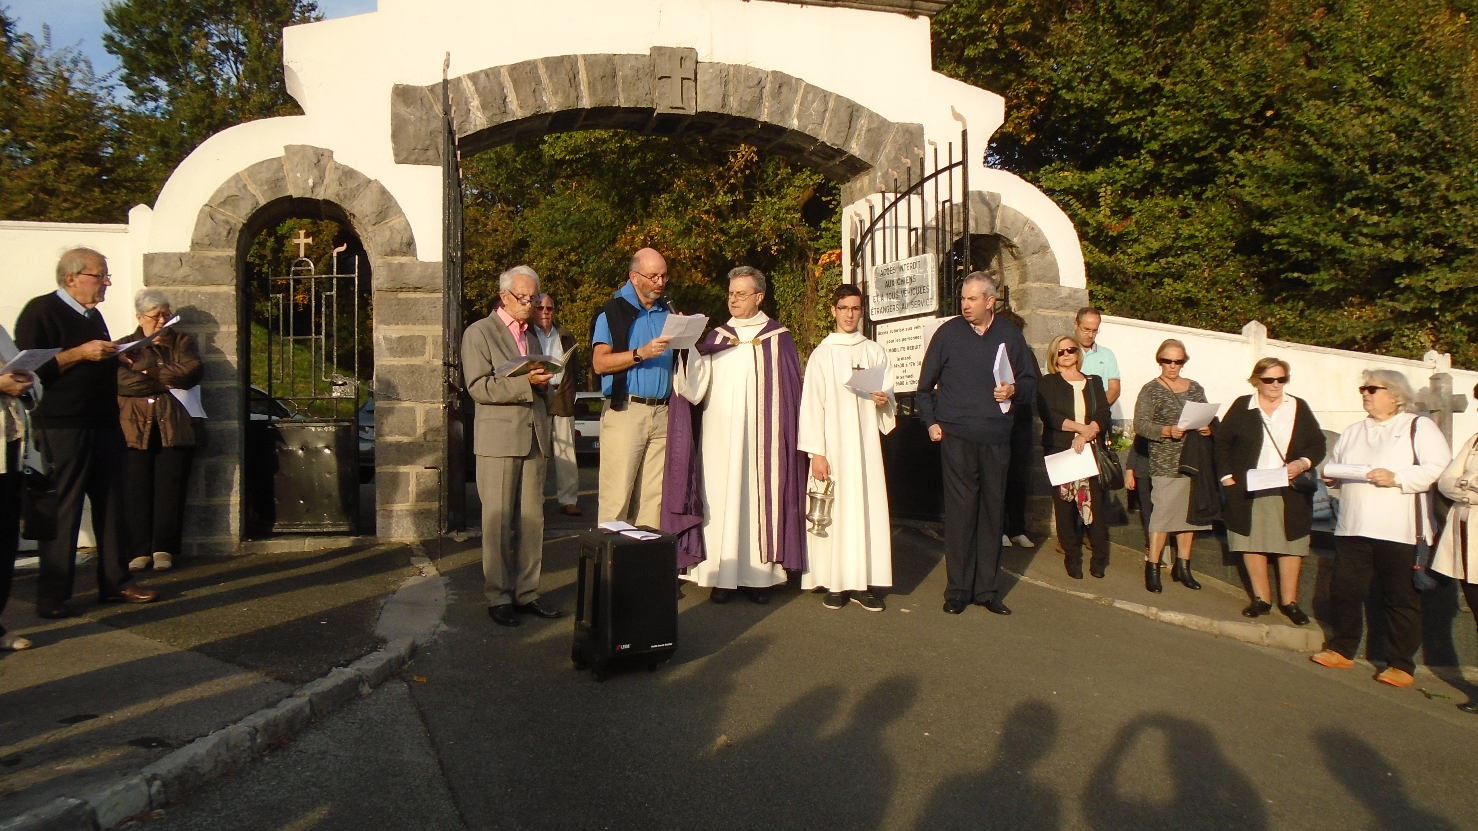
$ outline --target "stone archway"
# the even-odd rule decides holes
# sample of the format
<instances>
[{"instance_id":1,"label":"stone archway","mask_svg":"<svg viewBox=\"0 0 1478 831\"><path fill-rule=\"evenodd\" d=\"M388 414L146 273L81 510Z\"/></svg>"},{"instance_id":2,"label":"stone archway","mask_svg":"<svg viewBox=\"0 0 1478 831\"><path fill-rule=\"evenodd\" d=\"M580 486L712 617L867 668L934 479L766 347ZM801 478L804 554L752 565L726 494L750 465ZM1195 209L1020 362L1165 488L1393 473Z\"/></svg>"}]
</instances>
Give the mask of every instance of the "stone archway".
<instances>
[{"instance_id":1,"label":"stone archway","mask_svg":"<svg viewBox=\"0 0 1478 831\"><path fill-rule=\"evenodd\" d=\"M241 537L241 460L244 449L244 406L240 376L250 335L241 317L242 271L239 266L257 231L287 217L323 213L349 226L362 242L369 260L374 307L386 322L374 328L378 433L377 531L386 536L413 538L434 535L439 476L424 469L438 458L441 390L440 373L426 373L427 364L440 364L442 279L440 265L419 260L409 225L397 201L382 184L335 160L332 150L291 144L280 157L258 162L225 179L198 212L188 252L145 255L146 283L168 289L178 308L188 309L206 361L205 402L210 419L208 448L198 456L191 499L188 536L194 551L234 548Z\"/></svg>"}]
</instances>

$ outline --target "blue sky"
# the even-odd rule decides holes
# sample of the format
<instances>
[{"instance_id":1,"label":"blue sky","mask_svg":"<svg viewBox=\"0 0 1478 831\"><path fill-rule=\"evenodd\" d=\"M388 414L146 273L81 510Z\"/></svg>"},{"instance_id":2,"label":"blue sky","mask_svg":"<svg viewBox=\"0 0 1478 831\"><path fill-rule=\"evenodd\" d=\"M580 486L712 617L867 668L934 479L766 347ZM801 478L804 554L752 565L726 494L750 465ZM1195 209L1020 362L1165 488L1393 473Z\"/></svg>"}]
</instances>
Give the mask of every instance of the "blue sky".
<instances>
[{"instance_id":1,"label":"blue sky","mask_svg":"<svg viewBox=\"0 0 1478 831\"><path fill-rule=\"evenodd\" d=\"M102 35L106 28L103 19L104 0L0 0L0 5L7 9L9 15L18 21L19 29L40 39L43 25L50 27L53 48L75 47L91 60L95 72L101 77L116 69L117 63L102 47ZM374 11L377 0L318 0L319 9L327 19Z\"/></svg>"}]
</instances>

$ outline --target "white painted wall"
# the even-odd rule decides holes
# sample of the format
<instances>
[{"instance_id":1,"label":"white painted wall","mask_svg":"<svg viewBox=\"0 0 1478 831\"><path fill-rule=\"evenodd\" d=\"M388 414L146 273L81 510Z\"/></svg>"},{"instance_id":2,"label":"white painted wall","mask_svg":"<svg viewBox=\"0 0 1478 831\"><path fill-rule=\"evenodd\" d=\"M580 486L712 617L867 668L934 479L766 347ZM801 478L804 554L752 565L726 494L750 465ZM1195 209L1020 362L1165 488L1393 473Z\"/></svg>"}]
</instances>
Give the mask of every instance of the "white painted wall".
<instances>
[{"instance_id":1,"label":"white painted wall","mask_svg":"<svg viewBox=\"0 0 1478 831\"><path fill-rule=\"evenodd\" d=\"M1429 353L1429 360L1418 361L1267 339L1263 325L1254 321L1245 326L1242 334L1229 334L1104 315L1098 341L1113 350L1121 367L1123 394L1114 407L1115 419L1132 419L1135 399L1141 388L1160 373L1153 354L1163 340L1174 337L1185 343L1189 360L1182 373L1205 387L1209 401L1228 405L1234 398L1254 391L1247 381L1253 364L1262 357L1279 357L1291 364L1289 393L1308 401L1322 427L1337 433L1365 417L1357 390L1362 369L1389 369L1401 372L1418 392L1429 383L1430 376L1440 368L1453 376L1453 392L1467 398L1465 411L1453 415L1454 442L1461 442L1478 430L1478 415L1470 394L1478 380L1478 371L1447 369L1447 357Z\"/></svg>"},{"instance_id":2,"label":"white painted wall","mask_svg":"<svg viewBox=\"0 0 1478 831\"><path fill-rule=\"evenodd\" d=\"M117 338L133 331L138 326L132 305L133 294L141 287L141 254L137 251L142 235L130 233L130 225L0 221L0 273L5 275L6 292L0 293L0 322L13 336L16 318L23 307L33 297L56 289L55 268L61 254L72 248L85 247L94 249L107 256L112 284L100 309L111 333ZM130 214L146 223L149 209L140 207Z\"/></svg>"}]
</instances>

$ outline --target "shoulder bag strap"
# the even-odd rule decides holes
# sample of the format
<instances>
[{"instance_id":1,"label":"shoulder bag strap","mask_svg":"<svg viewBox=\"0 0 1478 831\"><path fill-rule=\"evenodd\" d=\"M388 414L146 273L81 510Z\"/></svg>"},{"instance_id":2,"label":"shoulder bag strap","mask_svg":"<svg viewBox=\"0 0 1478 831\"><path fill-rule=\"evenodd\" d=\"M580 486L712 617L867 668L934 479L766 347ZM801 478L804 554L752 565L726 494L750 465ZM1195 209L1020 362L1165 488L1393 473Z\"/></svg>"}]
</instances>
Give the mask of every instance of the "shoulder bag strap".
<instances>
[{"instance_id":1,"label":"shoulder bag strap","mask_svg":"<svg viewBox=\"0 0 1478 831\"><path fill-rule=\"evenodd\" d=\"M1427 540L1427 527L1423 517L1423 511L1422 498L1426 492L1419 492L1414 494L1413 505L1417 542L1422 542ZM1410 434L1410 440L1412 455L1412 462L1415 467L1419 462L1415 442L1415 437L1420 416L1416 416L1411 423Z\"/></svg>"}]
</instances>

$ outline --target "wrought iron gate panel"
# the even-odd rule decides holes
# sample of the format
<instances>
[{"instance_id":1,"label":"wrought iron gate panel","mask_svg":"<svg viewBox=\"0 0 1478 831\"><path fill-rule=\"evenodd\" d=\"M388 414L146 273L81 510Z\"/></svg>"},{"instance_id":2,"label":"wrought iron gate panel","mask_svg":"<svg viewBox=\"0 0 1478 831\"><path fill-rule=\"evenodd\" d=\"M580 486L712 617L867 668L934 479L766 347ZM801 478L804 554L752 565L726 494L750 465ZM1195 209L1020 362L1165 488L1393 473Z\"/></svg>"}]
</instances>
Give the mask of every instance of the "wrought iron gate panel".
<instances>
[{"instance_id":1,"label":"wrought iron gate panel","mask_svg":"<svg viewBox=\"0 0 1478 831\"><path fill-rule=\"evenodd\" d=\"M443 282L444 380L443 389L444 425L446 438L441 493L440 525L443 532L467 528L466 484L470 462L469 406L464 395L459 345L463 327L463 202L460 154L455 127L452 122L447 77L449 55L443 66L442 102L443 122Z\"/></svg>"}]
</instances>

